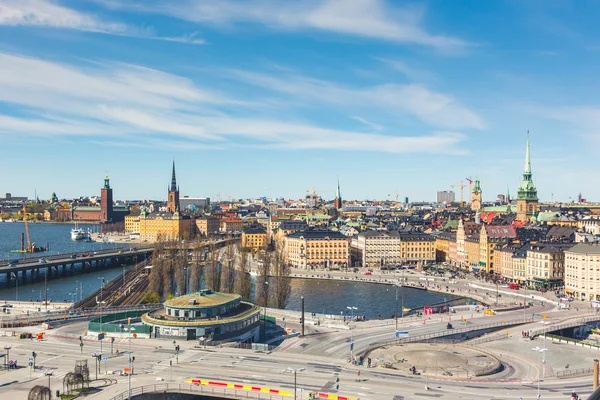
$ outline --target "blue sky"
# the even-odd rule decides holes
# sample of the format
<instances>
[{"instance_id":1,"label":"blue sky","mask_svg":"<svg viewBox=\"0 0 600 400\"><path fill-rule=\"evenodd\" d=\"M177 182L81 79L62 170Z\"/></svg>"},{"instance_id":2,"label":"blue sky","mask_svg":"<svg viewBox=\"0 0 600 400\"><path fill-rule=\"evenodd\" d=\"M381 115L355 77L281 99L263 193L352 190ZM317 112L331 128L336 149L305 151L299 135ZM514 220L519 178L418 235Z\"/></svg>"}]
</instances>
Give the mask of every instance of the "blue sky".
<instances>
[{"instance_id":1,"label":"blue sky","mask_svg":"<svg viewBox=\"0 0 600 400\"><path fill-rule=\"evenodd\" d=\"M515 194L521 178L527 128L531 131L533 173L541 200L576 198L579 191L592 202L600 199L597 153L600 121L599 88L600 34L595 26L600 4L593 1L433 1L423 2L368 0L247 1L69 0L0 0L0 192L48 198L54 190L60 197L98 194L106 171L110 176L116 199L165 198L172 161L175 157L182 195L228 198L271 196L301 198L310 187L320 189L323 198L332 198L338 174L345 199L383 199L396 192L415 200L434 200L436 190L445 190L467 177L480 177L485 201L508 189Z\"/></svg>"}]
</instances>

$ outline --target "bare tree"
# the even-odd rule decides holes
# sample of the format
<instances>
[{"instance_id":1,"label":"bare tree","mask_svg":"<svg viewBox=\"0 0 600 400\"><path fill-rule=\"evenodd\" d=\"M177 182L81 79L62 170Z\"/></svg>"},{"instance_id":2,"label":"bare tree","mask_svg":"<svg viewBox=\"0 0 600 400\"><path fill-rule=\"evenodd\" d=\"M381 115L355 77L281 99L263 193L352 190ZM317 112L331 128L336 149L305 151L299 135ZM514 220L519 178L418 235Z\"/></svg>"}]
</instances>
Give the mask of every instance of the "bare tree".
<instances>
[{"instance_id":1,"label":"bare tree","mask_svg":"<svg viewBox=\"0 0 600 400\"><path fill-rule=\"evenodd\" d=\"M152 291L157 293L162 296L163 291L162 278L162 265L164 264L162 247L162 243L158 242L155 247L153 252L152 259L152 268L149 275L149 289Z\"/></svg>"},{"instance_id":2,"label":"bare tree","mask_svg":"<svg viewBox=\"0 0 600 400\"><path fill-rule=\"evenodd\" d=\"M200 266L201 258L203 254L204 250L204 246L196 245L193 250L193 259L192 261L189 282L191 292L197 292L200 288Z\"/></svg>"},{"instance_id":3,"label":"bare tree","mask_svg":"<svg viewBox=\"0 0 600 400\"><path fill-rule=\"evenodd\" d=\"M235 282L234 291L241 296L244 301L251 301L252 281L250 274L249 251L245 249L243 249L238 244L238 253L240 256L240 263L239 261Z\"/></svg>"},{"instance_id":4,"label":"bare tree","mask_svg":"<svg viewBox=\"0 0 600 400\"><path fill-rule=\"evenodd\" d=\"M235 262L235 257L236 253L235 248L232 243L228 243L225 249L225 256L222 262L222 280L221 278L222 286L222 291L229 293L232 293L234 290L235 281L236 277Z\"/></svg>"},{"instance_id":5,"label":"bare tree","mask_svg":"<svg viewBox=\"0 0 600 400\"><path fill-rule=\"evenodd\" d=\"M291 268L286 259L283 247L278 246L275 250L272 256L272 266L273 274L272 281L273 287L272 289L274 301L274 307L282 309L286 306L288 300L291 293L291 279L290 274Z\"/></svg>"},{"instance_id":6,"label":"bare tree","mask_svg":"<svg viewBox=\"0 0 600 400\"><path fill-rule=\"evenodd\" d=\"M205 284L207 289L210 289L214 291L220 291L220 284L219 261L218 257L219 255L219 251L216 247L213 241L209 245L208 253L204 269Z\"/></svg>"},{"instance_id":7,"label":"bare tree","mask_svg":"<svg viewBox=\"0 0 600 400\"><path fill-rule=\"evenodd\" d=\"M271 254L266 250L261 253L259 258L258 271L256 291L256 300L257 304L264 307L268 306L269 294L270 293L269 286L269 277L271 266Z\"/></svg>"}]
</instances>

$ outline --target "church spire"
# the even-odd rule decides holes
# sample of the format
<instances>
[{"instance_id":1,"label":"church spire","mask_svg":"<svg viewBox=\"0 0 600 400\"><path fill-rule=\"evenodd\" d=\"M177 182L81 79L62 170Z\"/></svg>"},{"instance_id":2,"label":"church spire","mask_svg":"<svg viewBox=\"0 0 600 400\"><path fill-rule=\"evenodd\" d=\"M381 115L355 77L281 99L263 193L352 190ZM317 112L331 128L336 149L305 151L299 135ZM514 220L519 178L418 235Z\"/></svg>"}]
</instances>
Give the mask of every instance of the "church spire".
<instances>
[{"instance_id":1,"label":"church spire","mask_svg":"<svg viewBox=\"0 0 600 400\"><path fill-rule=\"evenodd\" d=\"M172 177L170 191L173 192L177 191L176 175L175 168L175 163L173 159L172 173Z\"/></svg>"},{"instance_id":2,"label":"church spire","mask_svg":"<svg viewBox=\"0 0 600 400\"><path fill-rule=\"evenodd\" d=\"M337 199L341 199L341 193L339 180L339 176L338 175L337 182L337 187L336 194L335 198Z\"/></svg>"},{"instance_id":3,"label":"church spire","mask_svg":"<svg viewBox=\"0 0 600 400\"><path fill-rule=\"evenodd\" d=\"M530 150L530 146L529 131L528 129L527 133L526 152L524 170L524 174L531 176L531 169Z\"/></svg>"}]
</instances>

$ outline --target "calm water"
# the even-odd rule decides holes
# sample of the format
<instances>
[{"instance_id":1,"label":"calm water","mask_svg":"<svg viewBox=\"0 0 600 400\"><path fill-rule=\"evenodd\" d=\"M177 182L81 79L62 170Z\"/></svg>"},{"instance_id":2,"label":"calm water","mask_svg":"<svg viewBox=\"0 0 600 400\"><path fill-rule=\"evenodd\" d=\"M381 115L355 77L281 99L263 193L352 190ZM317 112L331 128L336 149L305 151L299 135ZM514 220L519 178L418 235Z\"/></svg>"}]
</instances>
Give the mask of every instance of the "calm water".
<instances>
[{"instance_id":1,"label":"calm water","mask_svg":"<svg viewBox=\"0 0 600 400\"><path fill-rule=\"evenodd\" d=\"M396 293L394 287L382 284L358 282L293 278L292 283L292 292L287 305L287 309L301 311L301 297L305 296L305 311L338 315L349 306L358 307L354 314L365 315L369 318L390 317L396 310ZM100 288L99 276L109 280L123 274L123 268L119 267L114 269L99 271L52 280L48 282L48 298L55 301L72 300L76 292L79 299L83 292L83 299ZM117 246L115 244L75 242L70 239L71 224L30 224L30 233L33 241L44 246L49 243L51 251L43 254L52 254L76 251L86 251ZM11 259L19 257L20 253L8 253L12 249L20 247L20 232L24 231L23 223L13 223L0 223L0 258L6 258L9 254ZM404 288L404 307L412 308L453 299L452 296L414 289ZM43 299L44 281L35 283L20 284L18 288L18 300L24 301L31 300ZM0 289L0 300L15 300L17 296L17 287L8 288L4 287ZM97 230L97 226L84 224L83 229L91 228Z\"/></svg>"},{"instance_id":2,"label":"calm water","mask_svg":"<svg viewBox=\"0 0 600 400\"><path fill-rule=\"evenodd\" d=\"M31 241L42 247L49 245L50 251L33 255L25 253L10 253L10 250L15 250L20 249L20 238L21 232L25 232L25 225L21 222L6 223L4 222L0 224L0 259L13 259L25 257L40 256L61 253L75 252L105 249L112 247L119 247L124 245L111 243L95 242L87 243L83 241L74 241L70 239L70 232L74 225L70 224L36 223L30 223L29 226ZM81 228L87 231L89 227L94 232L98 231L98 225L80 225Z\"/></svg>"},{"instance_id":3,"label":"calm water","mask_svg":"<svg viewBox=\"0 0 600 400\"><path fill-rule=\"evenodd\" d=\"M305 296L305 312L313 312L338 315L342 312L347 311L347 307L356 307L359 309L354 311L354 315L365 315L369 318L377 318L379 314L383 318L389 318L396 312L396 292L393 286L381 284L360 282L308 279L296 279L292 279L292 293L286 308L292 310L301 311L301 297ZM455 296L409 288L404 288L404 308L415 308L430 304L453 300ZM401 305L401 289L398 289L399 313Z\"/></svg>"}]
</instances>

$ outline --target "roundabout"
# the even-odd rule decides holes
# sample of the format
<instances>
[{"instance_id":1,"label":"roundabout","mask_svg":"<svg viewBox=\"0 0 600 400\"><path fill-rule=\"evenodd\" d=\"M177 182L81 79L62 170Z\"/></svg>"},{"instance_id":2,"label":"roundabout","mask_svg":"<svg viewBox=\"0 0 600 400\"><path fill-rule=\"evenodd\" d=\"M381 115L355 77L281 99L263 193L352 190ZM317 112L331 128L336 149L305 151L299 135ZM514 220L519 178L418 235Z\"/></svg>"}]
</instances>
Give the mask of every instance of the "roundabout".
<instances>
[{"instance_id":1,"label":"roundabout","mask_svg":"<svg viewBox=\"0 0 600 400\"><path fill-rule=\"evenodd\" d=\"M393 369L405 374L451 377L459 379L489 375L499 372L502 368L502 364L499 359L488 353L470 347L455 345L420 343L389 345L372 350L367 356L383 367Z\"/></svg>"}]
</instances>

